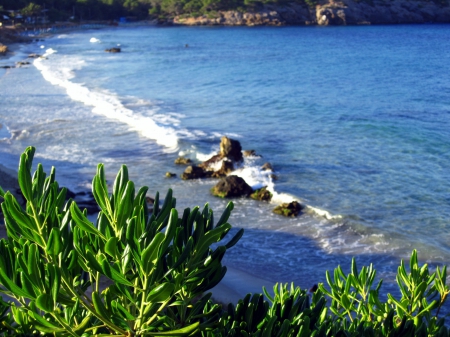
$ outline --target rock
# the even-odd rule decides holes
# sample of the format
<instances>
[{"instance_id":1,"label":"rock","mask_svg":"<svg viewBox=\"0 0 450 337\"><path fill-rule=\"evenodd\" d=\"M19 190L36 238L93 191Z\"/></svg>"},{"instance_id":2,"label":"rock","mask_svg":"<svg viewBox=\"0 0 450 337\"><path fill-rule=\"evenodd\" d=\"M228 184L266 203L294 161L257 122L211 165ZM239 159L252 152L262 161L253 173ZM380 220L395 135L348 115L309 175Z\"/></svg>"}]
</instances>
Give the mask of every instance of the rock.
<instances>
[{"instance_id":1,"label":"rock","mask_svg":"<svg viewBox=\"0 0 450 337\"><path fill-rule=\"evenodd\" d=\"M176 174L175 173L167 172L165 173L165 177L169 178L176 177Z\"/></svg>"},{"instance_id":2,"label":"rock","mask_svg":"<svg viewBox=\"0 0 450 337\"><path fill-rule=\"evenodd\" d=\"M242 152L242 148L239 142L239 141L228 138L228 137L225 136L221 138L220 149L220 154L223 158L225 157L233 161L238 162L239 162L243 160Z\"/></svg>"},{"instance_id":3,"label":"rock","mask_svg":"<svg viewBox=\"0 0 450 337\"><path fill-rule=\"evenodd\" d=\"M257 155L255 150L247 150L243 151L243 156L246 157L262 157L261 155Z\"/></svg>"},{"instance_id":4,"label":"rock","mask_svg":"<svg viewBox=\"0 0 450 337\"><path fill-rule=\"evenodd\" d=\"M275 181L278 180L278 176L274 174L270 174L271 179Z\"/></svg>"},{"instance_id":5,"label":"rock","mask_svg":"<svg viewBox=\"0 0 450 337\"><path fill-rule=\"evenodd\" d=\"M217 177L222 177L226 176L234 170L234 166L232 161L224 160L223 159L221 168L217 171L214 171L211 176L214 177L219 178Z\"/></svg>"},{"instance_id":6,"label":"rock","mask_svg":"<svg viewBox=\"0 0 450 337\"><path fill-rule=\"evenodd\" d=\"M253 193L249 197L255 200L266 201L270 201L273 195L270 191L267 190L267 187L262 187L262 188L257 190Z\"/></svg>"},{"instance_id":7,"label":"rock","mask_svg":"<svg viewBox=\"0 0 450 337\"><path fill-rule=\"evenodd\" d=\"M34 54L30 54L29 53L28 58L39 58L43 56L38 54L32 53Z\"/></svg>"},{"instance_id":8,"label":"rock","mask_svg":"<svg viewBox=\"0 0 450 337\"><path fill-rule=\"evenodd\" d=\"M7 66L9 65L5 66L0 66L0 68L6 69L15 68L12 66Z\"/></svg>"},{"instance_id":9,"label":"rock","mask_svg":"<svg viewBox=\"0 0 450 337\"><path fill-rule=\"evenodd\" d=\"M215 155L206 161L197 166L199 166L200 167L206 171L214 171L214 166L216 166L223 158L220 154L216 154L218 155Z\"/></svg>"},{"instance_id":10,"label":"rock","mask_svg":"<svg viewBox=\"0 0 450 337\"><path fill-rule=\"evenodd\" d=\"M230 175L220 180L211 190L212 194L219 197L224 198L247 196L251 194L253 190L245 181L245 180L240 177L234 175Z\"/></svg>"},{"instance_id":11,"label":"rock","mask_svg":"<svg viewBox=\"0 0 450 337\"><path fill-rule=\"evenodd\" d=\"M270 163L266 162L268 163L263 164L261 168L262 170L267 171L273 171L273 167Z\"/></svg>"},{"instance_id":12,"label":"rock","mask_svg":"<svg viewBox=\"0 0 450 337\"><path fill-rule=\"evenodd\" d=\"M174 163L177 165L188 165L192 163L191 159L183 157L178 157L178 158L174 160L176 161Z\"/></svg>"},{"instance_id":13,"label":"rock","mask_svg":"<svg viewBox=\"0 0 450 337\"><path fill-rule=\"evenodd\" d=\"M117 47L112 47L114 48L106 49L105 48L105 52L116 53L117 53L121 52L121 48Z\"/></svg>"},{"instance_id":14,"label":"rock","mask_svg":"<svg viewBox=\"0 0 450 337\"><path fill-rule=\"evenodd\" d=\"M301 210L304 208L301 204L296 201L293 201L289 203L284 203L276 207L273 211L274 213L288 217L295 217L300 214Z\"/></svg>"},{"instance_id":15,"label":"rock","mask_svg":"<svg viewBox=\"0 0 450 337\"><path fill-rule=\"evenodd\" d=\"M8 51L8 47L5 45L0 44L0 54L6 54Z\"/></svg>"},{"instance_id":16,"label":"rock","mask_svg":"<svg viewBox=\"0 0 450 337\"><path fill-rule=\"evenodd\" d=\"M16 62L16 66L19 67L26 65L30 65L30 62L24 61L18 61L20 62Z\"/></svg>"},{"instance_id":17,"label":"rock","mask_svg":"<svg viewBox=\"0 0 450 337\"><path fill-rule=\"evenodd\" d=\"M203 178L207 176L206 172L201 168L197 166L193 165L194 166L188 166L182 174L181 177L184 180L196 179Z\"/></svg>"}]
</instances>

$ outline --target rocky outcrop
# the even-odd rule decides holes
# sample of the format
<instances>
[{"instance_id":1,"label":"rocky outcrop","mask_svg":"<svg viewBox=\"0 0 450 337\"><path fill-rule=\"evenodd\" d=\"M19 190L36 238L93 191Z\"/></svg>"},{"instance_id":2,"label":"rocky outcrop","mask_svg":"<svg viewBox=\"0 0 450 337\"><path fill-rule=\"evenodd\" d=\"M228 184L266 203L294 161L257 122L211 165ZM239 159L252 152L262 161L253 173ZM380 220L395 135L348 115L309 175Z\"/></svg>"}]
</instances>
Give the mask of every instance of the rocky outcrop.
<instances>
[{"instance_id":1,"label":"rocky outcrop","mask_svg":"<svg viewBox=\"0 0 450 337\"><path fill-rule=\"evenodd\" d=\"M239 162L243 161L242 148L239 141L231 139L225 136L221 138L220 149L219 154L213 156L209 159L198 166L206 171L216 171L221 169L216 167L218 166L223 167L223 163L220 161L230 161L232 165L228 164L227 165L231 172L232 171L234 162Z\"/></svg>"},{"instance_id":2,"label":"rocky outcrop","mask_svg":"<svg viewBox=\"0 0 450 337\"><path fill-rule=\"evenodd\" d=\"M217 178L226 176L234 170L234 166L232 161L224 160L223 159L221 168L218 170L213 172L211 176Z\"/></svg>"},{"instance_id":3,"label":"rocky outcrop","mask_svg":"<svg viewBox=\"0 0 450 337\"><path fill-rule=\"evenodd\" d=\"M181 177L184 180L198 179L203 178L207 176L206 172L201 168L197 166L193 165L189 166L188 166L182 174Z\"/></svg>"},{"instance_id":4,"label":"rocky outcrop","mask_svg":"<svg viewBox=\"0 0 450 337\"><path fill-rule=\"evenodd\" d=\"M234 175L230 175L222 179L213 187L211 191L213 195L218 197L225 198L237 197L246 196L250 195L254 190L247 184L243 178Z\"/></svg>"},{"instance_id":5,"label":"rocky outcrop","mask_svg":"<svg viewBox=\"0 0 450 337\"><path fill-rule=\"evenodd\" d=\"M409 1L399 0L346 0L340 1L326 0L317 2L316 6L309 6L306 2L302 4L292 3L281 6L267 5L261 10L253 12L227 11L221 11L197 17L188 17L178 16L174 18L173 23L184 25L213 25L246 26L264 25L268 26L291 25L353 25L376 24L423 23L433 22L438 23L450 23L450 5L432 1L414 0Z\"/></svg>"},{"instance_id":6,"label":"rocky outcrop","mask_svg":"<svg viewBox=\"0 0 450 337\"><path fill-rule=\"evenodd\" d=\"M251 198L255 200L264 201L270 201L272 198L273 194L269 191L268 192L267 187L263 187L260 189L258 189L251 194L250 197Z\"/></svg>"},{"instance_id":7,"label":"rocky outcrop","mask_svg":"<svg viewBox=\"0 0 450 337\"><path fill-rule=\"evenodd\" d=\"M303 208L301 204L296 201L293 201L289 203L284 203L276 207L273 211L274 213L288 217L294 217L298 216Z\"/></svg>"},{"instance_id":8,"label":"rocky outcrop","mask_svg":"<svg viewBox=\"0 0 450 337\"><path fill-rule=\"evenodd\" d=\"M176 174L175 173L167 172L165 174L166 179L167 178L171 178L176 177Z\"/></svg>"}]
</instances>

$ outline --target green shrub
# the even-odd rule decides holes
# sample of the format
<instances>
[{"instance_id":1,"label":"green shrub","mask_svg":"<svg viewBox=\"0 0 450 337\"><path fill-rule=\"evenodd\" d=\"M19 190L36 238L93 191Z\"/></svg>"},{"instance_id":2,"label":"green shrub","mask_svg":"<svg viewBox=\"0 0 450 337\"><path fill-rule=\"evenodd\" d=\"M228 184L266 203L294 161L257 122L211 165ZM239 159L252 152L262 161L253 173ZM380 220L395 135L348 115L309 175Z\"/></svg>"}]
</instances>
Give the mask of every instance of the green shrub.
<instances>
[{"instance_id":1,"label":"green shrub","mask_svg":"<svg viewBox=\"0 0 450 337\"><path fill-rule=\"evenodd\" d=\"M168 192L159 211L159 195L156 194L153 214L149 214L146 202L146 186L136 191L133 182L129 181L126 165L122 167L115 180L112 194L108 193L103 166L99 165L92 184L94 197L101 209L95 225L88 220L85 211L80 210L74 201L65 201L66 188L60 189L55 179L55 168L47 178L40 163L32 177L31 171L34 148L27 148L20 160L18 176L21 189L27 202L25 211L21 208L11 193L0 191L8 238L0 240L0 291L17 302L1 303L0 314L8 333L28 333L36 331L61 336L80 336L84 334L128 336L160 336L168 332L174 336L208 330L217 319L220 307L211 303L205 311L210 295L201 296L222 279L226 271L221 261L227 249L233 246L243 234L242 229L226 244L222 244L213 250L210 245L221 241L231 228L227 221L233 206L231 202L215 225L213 214L207 204L202 211L197 207L185 210L182 217L178 217L172 192Z\"/></svg>"},{"instance_id":2,"label":"green shrub","mask_svg":"<svg viewBox=\"0 0 450 337\"><path fill-rule=\"evenodd\" d=\"M322 336L450 336L444 319L438 316L450 292L446 282L446 266L430 272L427 265L419 266L416 250L412 252L408 270L402 260L396 278L401 298L387 293L387 302L380 299L381 280L374 286L376 271L372 265L358 269L354 258L348 275L338 265L333 274L326 272L327 286L319 284L316 291L309 293L293 285L276 284L271 294L264 288L264 294L249 294L235 305L229 304L226 309L211 301L209 290L221 281L227 270L221 262L227 250L236 244L243 234L242 228L225 245L222 240L232 227L227 222L234 205L230 202L217 223L207 204L201 212L199 208L186 209L180 218L175 208L176 201L169 189L161 207L158 192L155 197L154 210L150 215L146 202L147 186L136 191L133 182L129 180L127 166L122 166L116 177L111 195L108 191L103 165L99 164L92 184L94 197L101 210L94 225L74 201L65 199L66 189L58 186L54 167L47 177L40 163L32 176L31 169L35 149L30 147L21 155L18 172L19 184L26 201L26 208L22 209L13 195L0 189L1 205L8 237L0 240L0 291L13 301L0 300L0 336L30 336L34 335L83 337L88 336L193 336L212 337L251 336L255 337Z\"/></svg>"}]
</instances>

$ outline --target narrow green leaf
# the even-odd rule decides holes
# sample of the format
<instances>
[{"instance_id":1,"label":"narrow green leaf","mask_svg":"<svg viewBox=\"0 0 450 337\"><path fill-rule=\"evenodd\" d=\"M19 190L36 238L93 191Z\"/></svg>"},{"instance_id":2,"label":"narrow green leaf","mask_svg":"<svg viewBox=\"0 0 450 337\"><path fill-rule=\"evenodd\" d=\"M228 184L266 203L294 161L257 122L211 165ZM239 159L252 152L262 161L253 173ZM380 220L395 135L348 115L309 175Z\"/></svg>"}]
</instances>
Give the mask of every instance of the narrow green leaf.
<instances>
[{"instance_id":1,"label":"narrow green leaf","mask_svg":"<svg viewBox=\"0 0 450 337\"><path fill-rule=\"evenodd\" d=\"M44 293L43 293L37 297L35 302L37 307L42 310L46 312L53 312L54 308L54 304L55 304L51 295Z\"/></svg>"},{"instance_id":2,"label":"narrow green leaf","mask_svg":"<svg viewBox=\"0 0 450 337\"><path fill-rule=\"evenodd\" d=\"M175 288L174 284L170 283L163 283L152 290L147 297L146 301L150 303L155 303L168 301L172 295Z\"/></svg>"},{"instance_id":3,"label":"narrow green leaf","mask_svg":"<svg viewBox=\"0 0 450 337\"><path fill-rule=\"evenodd\" d=\"M106 241L106 239L94 226L86 217L81 211L78 206L75 202L72 202L71 206L70 207L70 211L73 219L79 228L88 233L93 234L99 236Z\"/></svg>"},{"instance_id":4,"label":"narrow green leaf","mask_svg":"<svg viewBox=\"0 0 450 337\"><path fill-rule=\"evenodd\" d=\"M29 147L22 154L20 158L18 174L18 179L19 185L23 194L27 201L31 202L33 198L32 189L31 169L33 154L34 156L34 148Z\"/></svg>"},{"instance_id":5,"label":"narrow green leaf","mask_svg":"<svg viewBox=\"0 0 450 337\"><path fill-rule=\"evenodd\" d=\"M105 252L109 255L115 259L118 253L117 248L117 244L119 240L119 238L115 237L110 237L105 246Z\"/></svg>"}]
</instances>

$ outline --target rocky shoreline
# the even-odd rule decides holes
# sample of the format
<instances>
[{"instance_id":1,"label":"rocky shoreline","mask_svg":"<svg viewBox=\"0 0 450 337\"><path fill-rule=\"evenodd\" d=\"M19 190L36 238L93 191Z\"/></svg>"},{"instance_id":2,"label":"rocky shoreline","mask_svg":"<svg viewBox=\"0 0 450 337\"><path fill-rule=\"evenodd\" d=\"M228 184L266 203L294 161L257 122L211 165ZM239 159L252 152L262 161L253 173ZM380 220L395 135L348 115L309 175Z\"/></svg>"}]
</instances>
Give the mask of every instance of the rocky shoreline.
<instances>
[{"instance_id":1,"label":"rocky shoreline","mask_svg":"<svg viewBox=\"0 0 450 337\"><path fill-rule=\"evenodd\" d=\"M185 180L211 178L218 178L220 179L211 190L211 194L216 197L225 198L249 197L255 200L270 202L273 195L267 188L267 185L255 190L242 178L232 173L241 165L245 157L258 156L254 150L243 151L239 141L223 136L221 140L219 153L205 161L196 165L189 158L179 157L173 162L177 165L186 165L187 167L181 175L181 179ZM274 213L289 217L297 217L305 207L296 201L292 201L277 206L273 211ZM273 169L271 163L266 163L259 169L271 172L272 179L277 179L273 173ZM167 172L166 177L172 177L177 176L173 173Z\"/></svg>"},{"instance_id":2,"label":"rocky shoreline","mask_svg":"<svg viewBox=\"0 0 450 337\"><path fill-rule=\"evenodd\" d=\"M431 23L450 23L450 5L431 1L397 0L390 1L382 0L353 0L337 1L329 0L311 7L306 4L291 3L286 5L280 6L267 5L259 11L251 12L229 11L220 11L196 17L176 16L173 20L173 24L180 25L198 26L202 25L211 26L217 25L232 26L252 26L317 25L323 26L334 25L359 25L382 24L408 24Z\"/></svg>"}]
</instances>

